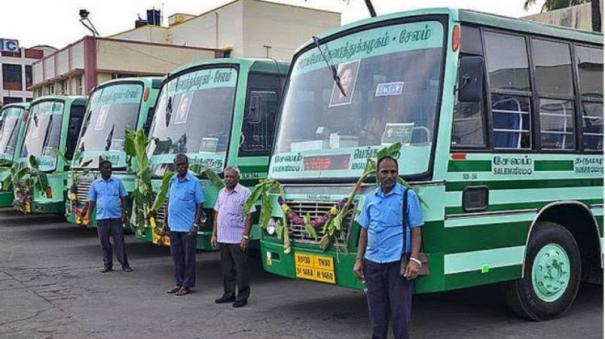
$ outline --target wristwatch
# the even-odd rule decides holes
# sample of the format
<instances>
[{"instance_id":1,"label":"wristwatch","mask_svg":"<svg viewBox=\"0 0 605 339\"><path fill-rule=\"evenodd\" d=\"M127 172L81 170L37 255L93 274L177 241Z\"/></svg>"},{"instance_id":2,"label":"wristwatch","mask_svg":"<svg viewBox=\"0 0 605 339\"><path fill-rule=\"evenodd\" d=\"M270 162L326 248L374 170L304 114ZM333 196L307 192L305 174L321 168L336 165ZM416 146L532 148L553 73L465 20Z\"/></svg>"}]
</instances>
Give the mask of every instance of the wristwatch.
<instances>
[{"instance_id":1,"label":"wristwatch","mask_svg":"<svg viewBox=\"0 0 605 339\"><path fill-rule=\"evenodd\" d=\"M247 235L243 235L243 239L249 240L249 236Z\"/></svg>"}]
</instances>

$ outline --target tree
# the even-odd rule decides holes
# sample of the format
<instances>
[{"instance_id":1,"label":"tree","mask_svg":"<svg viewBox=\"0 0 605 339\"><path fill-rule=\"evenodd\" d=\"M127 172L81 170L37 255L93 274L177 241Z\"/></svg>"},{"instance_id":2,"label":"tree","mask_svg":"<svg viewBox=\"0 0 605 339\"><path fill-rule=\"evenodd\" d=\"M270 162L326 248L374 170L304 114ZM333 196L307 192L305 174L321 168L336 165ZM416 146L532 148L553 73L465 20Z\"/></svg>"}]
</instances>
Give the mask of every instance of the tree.
<instances>
[{"instance_id":1,"label":"tree","mask_svg":"<svg viewBox=\"0 0 605 339\"><path fill-rule=\"evenodd\" d=\"M592 23L592 27L593 31L598 32L602 31L601 30L601 11L600 0L592 0L591 3Z\"/></svg>"}]
</instances>

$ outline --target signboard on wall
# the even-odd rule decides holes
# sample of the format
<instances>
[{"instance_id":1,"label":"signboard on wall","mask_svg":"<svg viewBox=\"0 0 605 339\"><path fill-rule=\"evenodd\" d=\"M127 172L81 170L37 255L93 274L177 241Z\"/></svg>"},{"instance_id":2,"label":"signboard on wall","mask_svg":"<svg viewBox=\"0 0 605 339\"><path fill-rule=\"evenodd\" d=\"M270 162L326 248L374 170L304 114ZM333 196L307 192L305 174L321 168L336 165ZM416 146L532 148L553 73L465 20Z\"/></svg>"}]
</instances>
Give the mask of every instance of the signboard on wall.
<instances>
[{"instance_id":1,"label":"signboard on wall","mask_svg":"<svg viewBox=\"0 0 605 339\"><path fill-rule=\"evenodd\" d=\"M0 39L0 51L13 52L18 52L19 50L19 44L18 40L12 39Z\"/></svg>"}]
</instances>

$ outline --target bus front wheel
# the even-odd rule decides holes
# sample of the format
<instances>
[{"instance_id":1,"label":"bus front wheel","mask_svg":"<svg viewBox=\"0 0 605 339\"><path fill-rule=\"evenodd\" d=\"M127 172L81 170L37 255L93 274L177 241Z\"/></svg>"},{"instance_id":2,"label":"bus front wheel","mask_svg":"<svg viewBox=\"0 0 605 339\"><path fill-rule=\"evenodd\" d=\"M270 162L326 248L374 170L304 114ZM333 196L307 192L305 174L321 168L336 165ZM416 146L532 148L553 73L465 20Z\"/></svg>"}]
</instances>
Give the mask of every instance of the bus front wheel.
<instances>
[{"instance_id":1,"label":"bus front wheel","mask_svg":"<svg viewBox=\"0 0 605 339\"><path fill-rule=\"evenodd\" d=\"M561 225L551 222L539 222L535 226L529 240L526 252L523 278L508 283L505 287L505 293L509 305L514 312L520 316L537 321L551 319L565 312L572 304L578 291L581 274L581 264L579 248L571 233Z\"/></svg>"}]
</instances>

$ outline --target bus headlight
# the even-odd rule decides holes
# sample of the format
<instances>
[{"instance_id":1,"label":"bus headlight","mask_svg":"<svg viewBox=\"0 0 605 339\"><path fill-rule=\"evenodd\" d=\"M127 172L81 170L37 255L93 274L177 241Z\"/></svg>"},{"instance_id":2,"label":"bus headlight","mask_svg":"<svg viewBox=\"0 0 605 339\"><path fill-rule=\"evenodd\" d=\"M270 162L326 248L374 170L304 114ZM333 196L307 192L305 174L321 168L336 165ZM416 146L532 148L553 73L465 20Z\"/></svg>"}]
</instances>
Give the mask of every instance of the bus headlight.
<instances>
[{"instance_id":1,"label":"bus headlight","mask_svg":"<svg viewBox=\"0 0 605 339\"><path fill-rule=\"evenodd\" d=\"M274 218L270 218L266 228L266 230L269 235L273 235L275 234L277 222L276 221Z\"/></svg>"}]
</instances>

